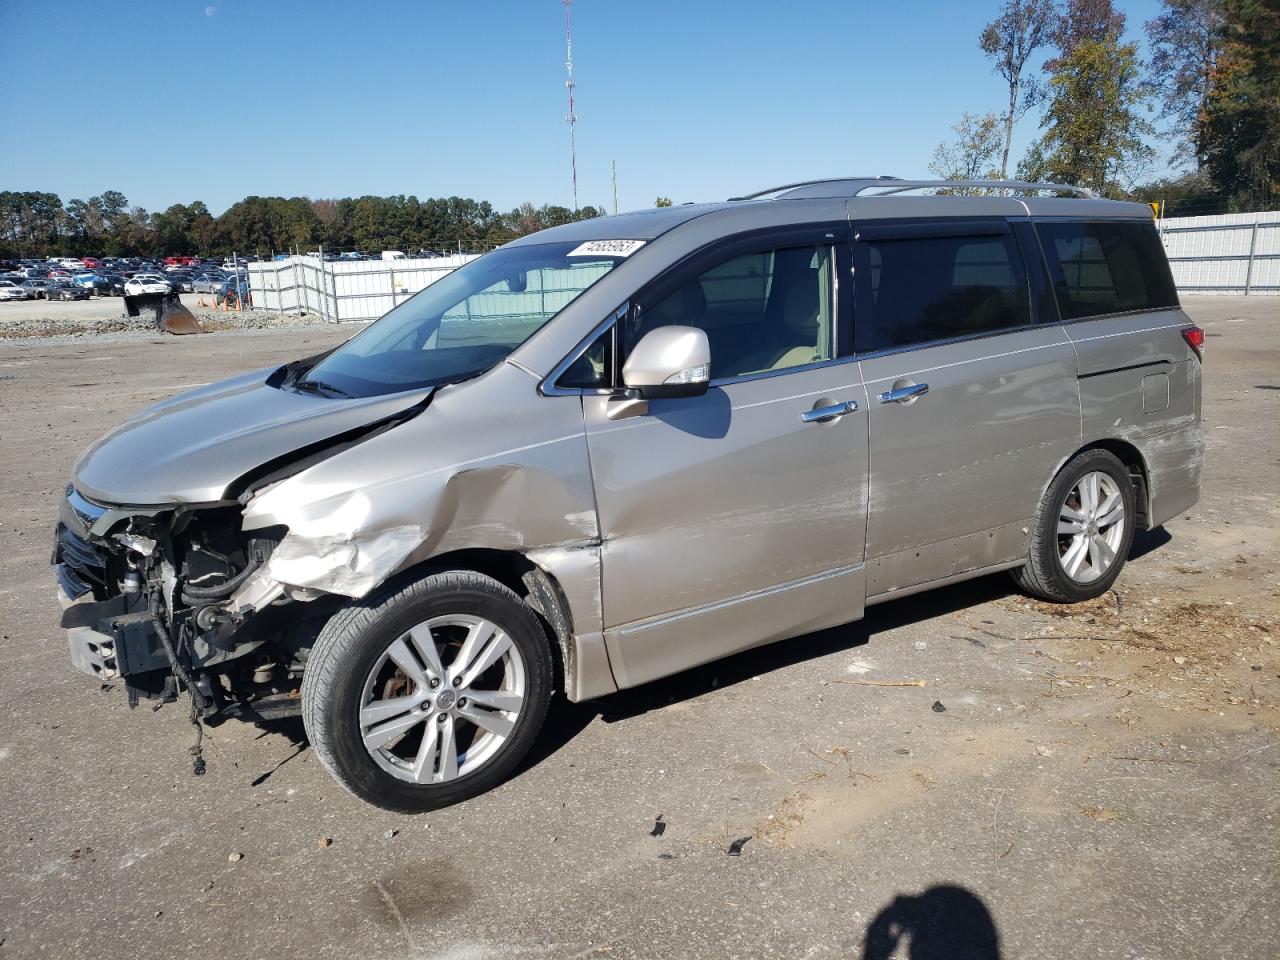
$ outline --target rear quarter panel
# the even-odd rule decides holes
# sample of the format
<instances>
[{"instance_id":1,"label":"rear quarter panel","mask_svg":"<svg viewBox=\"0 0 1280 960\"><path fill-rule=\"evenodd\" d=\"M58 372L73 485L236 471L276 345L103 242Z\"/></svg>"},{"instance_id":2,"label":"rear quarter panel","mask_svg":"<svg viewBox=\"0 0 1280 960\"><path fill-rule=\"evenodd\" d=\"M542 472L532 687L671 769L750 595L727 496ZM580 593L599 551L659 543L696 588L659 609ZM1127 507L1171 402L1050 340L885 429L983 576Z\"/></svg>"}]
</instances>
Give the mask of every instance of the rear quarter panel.
<instances>
[{"instance_id":1,"label":"rear quarter panel","mask_svg":"<svg viewBox=\"0 0 1280 960\"><path fill-rule=\"evenodd\" d=\"M1065 328L1076 349L1079 364L1082 441L1087 445L1106 440L1122 440L1138 448L1145 463L1149 489L1148 526L1157 526L1192 506L1198 500L1203 451L1200 417L1200 363L1180 333L1193 323L1179 308L1089 319L1067 323Z\"/></svg>"}]
</instances>

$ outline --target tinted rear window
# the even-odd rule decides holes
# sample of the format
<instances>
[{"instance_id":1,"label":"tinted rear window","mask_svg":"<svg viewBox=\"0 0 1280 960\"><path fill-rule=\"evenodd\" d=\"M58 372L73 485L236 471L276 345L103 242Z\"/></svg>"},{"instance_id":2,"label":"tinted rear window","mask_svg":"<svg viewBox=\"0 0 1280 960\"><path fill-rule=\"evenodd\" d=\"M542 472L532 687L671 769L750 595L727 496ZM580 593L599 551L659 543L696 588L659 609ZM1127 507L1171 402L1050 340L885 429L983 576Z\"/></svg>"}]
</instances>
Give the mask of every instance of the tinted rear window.
<instances>
[{"instance_id":1,"label":"tinted rear window","mask_svg":"<svg viewBox=\"0 0 1280 960\"><path fill-rule=\"evenodd\" d=\"M1006 232L979 236L892 236L855 243L855 347L860 353L985 333L1021 326L1029 322L1028 292L1021 258L1012 235Z\"/></svg>"},{"instance_id":2,"label":"tinted rear window","mask_svg":"<svg viewBox=\"0 0 1280 960\"><path fill-rule=\"evenodd\" d=\"M1154 223L1130 221L1103 221L1099 222L1041 222L1036 225L1064 320L1122 312L1159 309L1178 306L1178 300L1170 269Z\"/></svg>"}]
</instances>

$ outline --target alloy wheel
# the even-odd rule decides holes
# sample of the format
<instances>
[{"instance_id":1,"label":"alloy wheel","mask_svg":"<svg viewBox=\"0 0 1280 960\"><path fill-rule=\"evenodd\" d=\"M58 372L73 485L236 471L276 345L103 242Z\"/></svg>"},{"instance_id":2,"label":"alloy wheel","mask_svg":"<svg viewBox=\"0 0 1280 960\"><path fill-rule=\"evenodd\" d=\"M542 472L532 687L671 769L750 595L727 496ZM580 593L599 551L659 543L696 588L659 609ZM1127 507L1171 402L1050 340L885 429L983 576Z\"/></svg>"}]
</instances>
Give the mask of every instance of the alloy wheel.
<instances>
[{"instance_id":1,"label":"alloy wheel","mask_svg":"<svg viewBox=\"0 0 1280 960\"><path fill-rule=\"evenodd\" d=\"M1124 499L1117 480L1105 472L1093 471L1082 476L1070 489L1059 511L1057 530L1059 561L1067 576L1080 583L1090 583L1104 576L1116 561L1125 533Z\"/></svg>"},{"instance_id":2,"label":"alloy wheel","mask_svg":"<svg viewBox=\"0 0 1280 960\"><path fill-rule=\"evenodd\" d=\"M480 769L499 752L514 728L524 704L527 679L526 666L513 639L493 622L471 615L447 615L422 622L395 639L378 658L365 681L358 722L364 747L382 769L404 781L424 784L449 782Z\"/></svg>"}]
</instances>

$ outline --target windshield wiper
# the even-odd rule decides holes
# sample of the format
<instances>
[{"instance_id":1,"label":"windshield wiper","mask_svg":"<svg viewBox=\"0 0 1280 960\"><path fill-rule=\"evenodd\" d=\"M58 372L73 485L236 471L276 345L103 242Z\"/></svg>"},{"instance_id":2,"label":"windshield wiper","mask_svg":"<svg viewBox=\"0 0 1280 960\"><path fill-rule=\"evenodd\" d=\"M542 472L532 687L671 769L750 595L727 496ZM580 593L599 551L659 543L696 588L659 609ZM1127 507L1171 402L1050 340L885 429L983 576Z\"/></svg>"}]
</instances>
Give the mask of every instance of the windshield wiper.
<instances>
[{"instance_id":1,"label":"windshield wiper","mask_svg":"<svg viewBox=\"0 0 1280 960\"><path fill-rule=\"evenodd\" d=\"M292 386L297 391L308 391L318 393L326 393L353 399L354 395L338 387L323 381L317 380L302 379L295 382Z\"/></svg>"}]
</instances>

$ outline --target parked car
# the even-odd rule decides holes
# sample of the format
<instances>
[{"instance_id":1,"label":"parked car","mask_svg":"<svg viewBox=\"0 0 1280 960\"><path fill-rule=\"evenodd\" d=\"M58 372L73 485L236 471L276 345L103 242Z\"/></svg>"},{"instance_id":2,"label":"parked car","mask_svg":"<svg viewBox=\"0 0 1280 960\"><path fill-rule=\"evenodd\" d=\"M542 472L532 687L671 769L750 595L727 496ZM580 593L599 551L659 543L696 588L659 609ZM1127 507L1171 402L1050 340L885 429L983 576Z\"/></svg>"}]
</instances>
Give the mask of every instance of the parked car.
<instances>
[{"instance_id":1,"label":"parked car","mask_svg":"<svg viewBox=\"0 0 1280 960\"><path fill-rule=\"evenodd\" d=\"M28 291L14 282L9 280L0 280L0 300L24 300L28 298Z\"/></svg>"},{"instance_id":2,"label":"parked car","mask_svg":"<svg viewBox=\"0 0 1280 960\"><path fill-rule=\"evenodd\" d=\"M180 292L193 292L193 278L190 273L183 271L176 271L167 275L167 282L176 290Z\"/></svg>"},{"instance_id":3,"label":"parked car","mask_svg":"<svg viewBox=\"0 0 1280 960\"><path fill-rule=\"evenodd\" d=\"M88 288L66 280L60 281L51 281L45 291L45 298L49 300L88 300L91 294Z\"/></svg>"},{"instance_id":4,"label":"parked car","mask_svg":"<svg viewBox=\"0 0 1280 960\"><path fill-rule=\"evenodd\" d=\"M48 285L48 281L36 279L22 280L18 285L22 287L25 292L27 299L40 299L45 297Z\"/></svg>"},{"instance_id":5,"label":"parked car","mask_svg":"<svg viewBox=\"0 0 1280 960\"><path fill-rule=\"evenodd\" d=\"M86 288L92 293L96 292L98 283L101 281L101 277L96 273L88 272L86 273L78 273L72 276L71 282Z\"/></svg>"},{"instance_id":6,"label":"parked car","mask_svg":"<svg viewBox=\"0 0 1280 960\"><path fill-rule=\"evenodd\" d=\"M197 293L216 293L226 282L225 276L220 272L216 274L204 274L194 279L192 286L193 291Z\"/></svg>"},{"instance_id":7,"label":"parked car","mask_svg":"<svg viewBox=\"0 0 1280 960\"><path fill-rule=\"evenodd\" d=\"M135 296L145 294L161 294L168 293L173 289L168 281L163 278L153 274L137 274L125 282L124 289L125 296Z\"/></svg>"},{"instance_id":8,"label":"parked car","mask_svg":"<svg viewBox=\"0 0 1280 960\"><path fill-rule=\"evenodd\" d=\"M976 183L836 179L793 185L735 201L581 221L522 238L467 263L332 351L195 389L137 415L90 448L75 467L61 511L55 556L73 662L98 682L119 677L132 701L189 692L195 716L261 718L300 709L310 743L326 769L353 794L390 810L423 810L473 797L508 777L534 742L557 682L570 702L606 696L745 649L859 619L867 606L991 572L1008 571L1031 596L1062 604L1103 596L1119 576L1137 529L1155 528L1198 502L1203 449L1200 422L1202 332L1181 311L1164 251L1146 205L1099 200L1076 188L1007 182L1005 196L909 196L911 191L978 187ZM793 706L763 700L781 724ZM556 289L554 305L523 291Z\"/></svg>"},{"instance_id":9,"label":"parked car","mask_svg":"<svg viewBox=\"0 0 1280 960\"><path fill-rule=\"evenodd\" d=\"M98 289L99 295L106 296L124 296L125 279L122 275L110 273L104 275L102 279L103 283Z\"/></svg>"}]
</instances>

